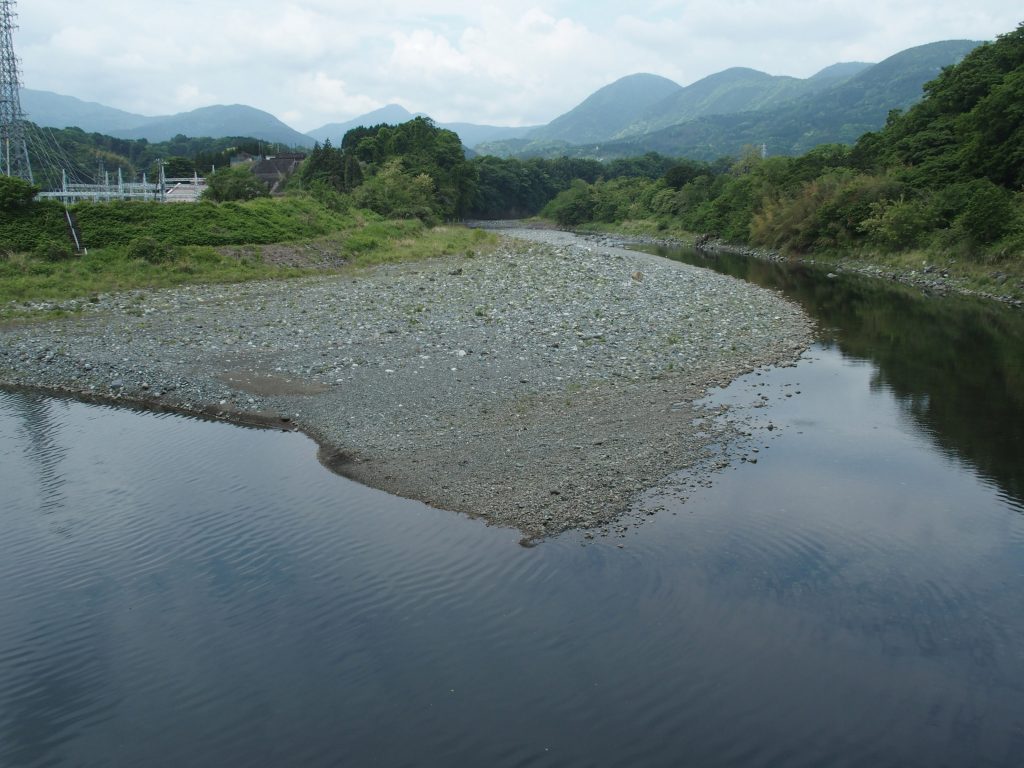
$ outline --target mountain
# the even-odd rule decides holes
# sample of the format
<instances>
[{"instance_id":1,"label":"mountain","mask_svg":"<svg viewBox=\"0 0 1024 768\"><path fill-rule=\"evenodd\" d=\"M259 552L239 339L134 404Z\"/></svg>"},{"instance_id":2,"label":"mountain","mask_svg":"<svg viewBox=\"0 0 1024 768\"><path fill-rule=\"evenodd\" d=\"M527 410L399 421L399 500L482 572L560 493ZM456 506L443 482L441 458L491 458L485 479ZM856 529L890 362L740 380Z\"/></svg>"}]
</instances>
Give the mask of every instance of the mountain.
<instances>
[{"instance_id":1,"label":"mountain","mask_svg":"<svg viewBox=\"0 0 1024 768\"><path fill-rule=\"evenodd\" d=\"M841 80L846 80L875 65L874 64L863 62L842 62L828 66L811 76L810 80L829 81L835 82Z\"/></svg>"},{"instance_id":2,"label":"mountain","mask_svg":"<svg viewBox=\"0 0 1024 768\"><path fill-rule=\"evenodd\" d=\"M752 69L731 68L684 87L660 76L642 73L624 77L596 91L577 106L544 126L515 128L461 123L438 124L458 133L463 143L480 153L504 156L541 156L612 157L637 155L650 151L708 159L737 154L745 144L766 145L771 154L797 154L824 142L852 142L864 132L881 128L891 109L905 109L921 98L923 84L933 79L944 67L956 63L980 43L958 39L911 48L874 65L857 62L834 64L805 79L774 76ZM119 137L165 141L179 134L194 137L248 136L291 146L305 146L329 138L338 145L347 130L360 125L399 124L416 116L396 103L346 122L329 124L304 135L290 128L269 113L243 105L211 106L171 116L147 117L49 92L23 90L23 107L35 123L56 127L74 126Z\"/></svg>"},{"instance_id":3,"label":"mountain","mask_svg":"<svg viewBox=\"0 0 1024 768\"><path fill-rule=\"evenodd\" d=\"M701 79L653 105L637 120L615 138L620 138L647 133L705 116L768 109L800 97L827 89L872 65L854 65L836 64L806 79L784 76L774 76L749 68L731 68Z\"/></svg>"},{"instance_id":4,"label":"mountain","mask_svg":"<svg viewBox=\"0 0 1024 768\"><path fill-rule=\"evenodd\" d=\"M78 127L85 131L109 134L116 130L130 129L143 124L151 118L131 113L93 102L88 102L69 96L25 88L20 91L21 106L28 119L37 125L55 128Z\"/></svg>"},{"instance_id":5,"label":"mountain","mask_svg":"<svg viewBox=\"0 0 1024 768\"><path fill-rule=\"evenodd\" d=\"M309 132L308 136L319 142L329 139L334 146L339 146L346 132L358 126L369 126L381 124L395 125L406 122L418 116L427 116L422 113L413 114L399 104L391 104L379 109L344 122L328 124ZM505 127L464 123L438 123L439 127L453 131L458 134L464 146L472 147L483 142L508 140L518 138L534 130L534 126L520 127Z\"/></svg>"},{"instance_id":6,"label":"mountain","mask_svg":"<svg viewBox=\"0 0 1024 768\"><path fill-rule=\"evenodd\" d=\"M538 127L536 126L512 127L506 127L466 123L440 123L439 127L451 130L458 134L463 145L467 147L474 147L482 143L495 141L512 140L525 136Z\"/></svg>"},{"instance_id":7,"label":"mountain","mask_svg":"<svg viewBox=\"0 0 1024 768\"><path fill-rule=\"evenodd\" d=\"M398 104L390 104L381 108L344 122L330 123L308 132L307 136L321 143L329 139L334 146L340 146L342 138L351 129L360 126L369 126L382 124L395 125L406 122L417 116Z\"/></svg>"},{"instance_id":8,"label":"mountain","mask_svg":"<svg viewBox=\"0 0 1024 768\"><path fill-rule=\"evenodd\" d=\"M121 138L137 139L144 138L152 142L166 141L179 134L191 137L211 137L246 136L291 146L310 146L313 142L309 137L291 128L269 113L244 105L216 105L168 116L143 116L65 95L30 89L21 89L21 105L28 119L37 125L54 128L77 127L88 132L94 132Z\"/></svg>"},{"instance_id":9,"label":"mountain","mask_svg":"<svg viewBox=\"0 0 1024 768\"><path fill-rule=\"evenodd\" d=\"M529 132L529 139L545 141L567 141L575 144L598 143L614 137L641 117L649 108L682 89L678 84L666 78L655 75L642 73L624 77L598 90L573 109L557 118L547 125Z\"/></svg>"},{"instance_id":10,"label":"mountain","mask_svg":"<svg viewBox=\"0 0 1024 768\"><path fill-rule=\"evenodd\" d=\"M796 155L823 143L851 143L864 133L882 128L891 109L905 109L921 99L924 84L935 78L944 67L955 64L981 43L977 41L959 40L928 44L905 50L875 65L844 64L824 69L808 80L818 83L811 92L781 103L766 97L764 108L703 115L655 130L647 130L648 124L629 126L620 133L624 138L601 143L599 148L588 142L575 141L576 147L494 144L477 147L478 151L523 157L561 155L608 158L640 155L651 152L709 160L740 153L745 145L766 146L770 154ZM720 109L736 104L730 94L736 91L752 94L755 84L770 85L770 76L751 70L728 70L698 82L670 97L666 104L679 102L685 92L705 96ZM656 104L644 119L651 120ZM844 75L852 71L856 73L844 80Z\"/></svg>"},{"instance_id":11,"label":"mountain","mask_svg":"<svg viewBox=\"0 0 1024 768\"><path fill-rule=\"evenodd\" d=\"M344 134L351 128L385 123L395 125L405 122L417 116L398 104L392 104L345 122L327 124L306 134L297 132L267 112L243 105L211 106L169 116L145 116L55 93L24 88L21 92L21 104L29 120L41 126L56 128L77 127L89 133L95 132L120 138L144 138L152 142L166 141L178 135L216 138L234 136L246 136L291 146L311 146L315 140L322 142L329 138L333 144L339 145ZM505 127L464 123L440 124L440 127L455 131L466 146L473 146L482 142L512 139L523 136L536 126Z\"/></svg>"},{"instance_id":12,"label":"mountain","mask_svg":"<svg viewBox=\"0 0 1024 768\"><path fill-rule=\"evenodd\" d=\"M249 106L237 105L217 105L199 108L191 111L164 117L148 118L146 122L136 127L108 132L119 138L146 139L153 142L166 141L177 135L196 137L248 136L269 142L280 143L289 146L311 146L313 142L309 137L291 128L269 113Z\"/></svg>"}]
</instances>

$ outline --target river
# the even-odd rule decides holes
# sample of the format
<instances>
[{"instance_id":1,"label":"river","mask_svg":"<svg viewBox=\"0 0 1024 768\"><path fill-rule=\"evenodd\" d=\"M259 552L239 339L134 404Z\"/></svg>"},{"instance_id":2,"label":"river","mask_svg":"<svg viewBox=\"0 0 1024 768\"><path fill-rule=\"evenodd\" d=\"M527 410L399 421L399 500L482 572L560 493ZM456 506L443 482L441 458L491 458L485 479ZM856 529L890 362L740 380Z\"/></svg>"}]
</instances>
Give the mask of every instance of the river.
<instances>
[{"instance_id":1,"label":"river","mask_svg":"<svg viewBox=\"0 0 1024 768\"><path fill-rule=\"evenodd\" d=\"M1024 325L1021 312L955 298L937 299L856 277L831 278L812 268L679 252L669 254L782 290L818 318L821 338L795 367L758 371L713 394L749 431L743 458L682 499L647 500L660 511L621 538L569 533L526 549L516 533L359 486L320 467L314 444L303 436L89 404L21 392L0 392L0 766L365 766L1018 766L1024 749Z\"/></svg>"}]
</instances>

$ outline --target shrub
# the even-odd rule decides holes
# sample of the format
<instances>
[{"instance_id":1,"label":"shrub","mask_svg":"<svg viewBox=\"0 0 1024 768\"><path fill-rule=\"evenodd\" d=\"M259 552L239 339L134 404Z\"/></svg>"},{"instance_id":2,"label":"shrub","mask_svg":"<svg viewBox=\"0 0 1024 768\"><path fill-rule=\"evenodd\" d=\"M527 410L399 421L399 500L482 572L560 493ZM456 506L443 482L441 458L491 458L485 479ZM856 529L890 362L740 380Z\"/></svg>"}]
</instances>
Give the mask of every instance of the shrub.
<instances>
[{"instance_id":1,"label":"shrub","mask_svg":"<svg viewBox=\"0 0 1024 768\"><path fill-rule=\"evenodd\" d=\"M979 179L971 182L967 189L967 197L961 213L957 219L957 223L977 244L988 245L998 240L1009 231L1013 221L1014 210L1012 193L986 179Z\"/></svg>"},{"instance_id":2,"label":"shrub","mask_svg":"<svg viewBox=\"0 0 1024 768\"><path fill-rule=\"evenodd\" d=\"M221 202L243 200L250 200L260 197L265 197L269 195L267 186L246 167L237 167L218 170L207 177L207 189L203 196L216 202Z\"/></svg>"},{"instance_id":3,"label":"shrub","mask_svg":"<svg viewBox=\"0 0 1024 768\"><path fill-rule=\"evenodd\" d=\"M0 176L0 210L7 211L27 206L32 202L39 189L24 180L7 176Z\"/></svg>"},{"instance_id":4,"label":"shrub","mask_svg":"<svg viewBox=\"0 0 1024 768\"><path fill-rule=\"evenodd\" d=\"M69 242L53 239L46 239L39 242L33 250L33 255L37 258L48 261L59 261L71 258L74 254Z\"/></svg>"},{"instance_id":5,"label":"shrub","mask_svg":"<svg viewBox=\"0 0 1024 768\"><path fill-rule=\"evenodd\" d=\"M134 238L127 246L127 256L132 259L140 259L152 264L165 263L174 260L176 253L169 245L162 243L151 237Z\"/></svg>"},{"instance_id":6,"label":"shrub","mask_svg":"<svg viewBox=\"0 0 1024 768\"><path fill-rule=\"evenodd\" d=\"M920 200L907 200L901 197L897 200L883 200L871 204L872 215L860 223L860 229L867 234L870 241L886 248L904 249L923 245L936 225L937 217L932 208Z\"/></svg>"},{"instance_id":7,"label":"shrub","mask_svg":"<svg viewBox=\"0 0 1024 768\"><path fill-rule=\"evenodd\" d=\"M596 203L592 187L581 180L573 181L570 188L559 193L543 210L543 215L553 217L562 226L574 226L593 221Z\"/></svg>"}]
</instances>

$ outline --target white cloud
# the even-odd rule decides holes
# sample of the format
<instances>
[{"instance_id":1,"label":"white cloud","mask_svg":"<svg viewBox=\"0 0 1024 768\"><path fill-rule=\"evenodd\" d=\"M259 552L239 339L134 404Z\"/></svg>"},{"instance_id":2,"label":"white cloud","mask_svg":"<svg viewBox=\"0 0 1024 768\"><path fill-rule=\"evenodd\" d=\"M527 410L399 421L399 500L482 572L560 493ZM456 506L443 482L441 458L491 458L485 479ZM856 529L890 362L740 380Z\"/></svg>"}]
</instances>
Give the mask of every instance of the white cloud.
<instances>
[{"instance_id":1,"label":"white cloud","mask_svg":"<svg viewBox=\"0 0 1024 768\"><path fill-rule=\"evenodd\" d=\"M383 103L364 95L350 93L344 80L331 77L322 71L312 73L304 73L295 78L292 83L300 105L293 111L302 117L295 120L301 122L306 114L315 115L359 115L381 107ZM321 122L330 122L329 118Z\"/></svg>"},{"instance_id":2,"label":"white cloud","mask_svg":"<svg viewBox=\"0 0 1024 768\"><path fill-rule=\"evenodd\" d=\"M148 114L165 114L200 102L245 103L288 118L300 130L356 116L391 101L448 120L517 124L547 122L611 80L642 70L668 76L684 84L731 66L750 66L775 74L806 76L841 59L876 61L911 46L948 38L988 39L1016 28L1021 13L1003 0L940 0L893 3L889 0L777 0L643 0L627 5L611 0L535 0L522 4L477 2L469 0L345 0L250 1L244 7L226 0L105 0L97 4L69 0L31 0L20 5L20 26L15 36L25 84Z\"/></svg>"},{"instance_id":3,"label":"white cloud","mask_svg":"<svg viewBox=\"0 0 1024 768\"><path fill-rule=\"evenodd\" d=\"M204 92L200 87L194 84L187 83L178 86L175 91L174 100L174 105L177 111L185 111L212 104L217 100L216 96L212 94Z\"/></svg>"}]
</instances>

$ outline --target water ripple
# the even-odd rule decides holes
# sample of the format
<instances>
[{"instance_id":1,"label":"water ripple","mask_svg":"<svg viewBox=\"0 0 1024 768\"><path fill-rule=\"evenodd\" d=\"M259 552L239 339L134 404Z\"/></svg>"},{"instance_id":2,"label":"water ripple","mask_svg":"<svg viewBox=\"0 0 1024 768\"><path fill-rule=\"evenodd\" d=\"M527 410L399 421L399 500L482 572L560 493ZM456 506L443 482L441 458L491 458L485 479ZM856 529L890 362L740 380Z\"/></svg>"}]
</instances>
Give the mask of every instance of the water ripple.
<instances>
[{"instance_id":1,"label":"water ripple","mask_svg":"<svg viewBox=\"0 0 1024 768\"><path fill-rule=\"evenodd\" d=\"M71 404L51 407L0 394L0 479L12 494L0 540L0 765L365 765L482 764L502 766L676 765L682 762L709 766L926 765L962 744L989 757L1021 734L1011 703L1023 695L1021 676L1007 673L1018 658L1021 518L988 514L997 537L976 525L951 537L873 517L814 505L769 504L764 487L744 496L727 481L676 517L662 516L622 542L567 535L530 550L516 546L517 534L357 486L322 470L306 438ZM26 419L46 422L35 445L20 427ZM922 535L933 557L922 557Z\"/></svg>"}]
</instances>

